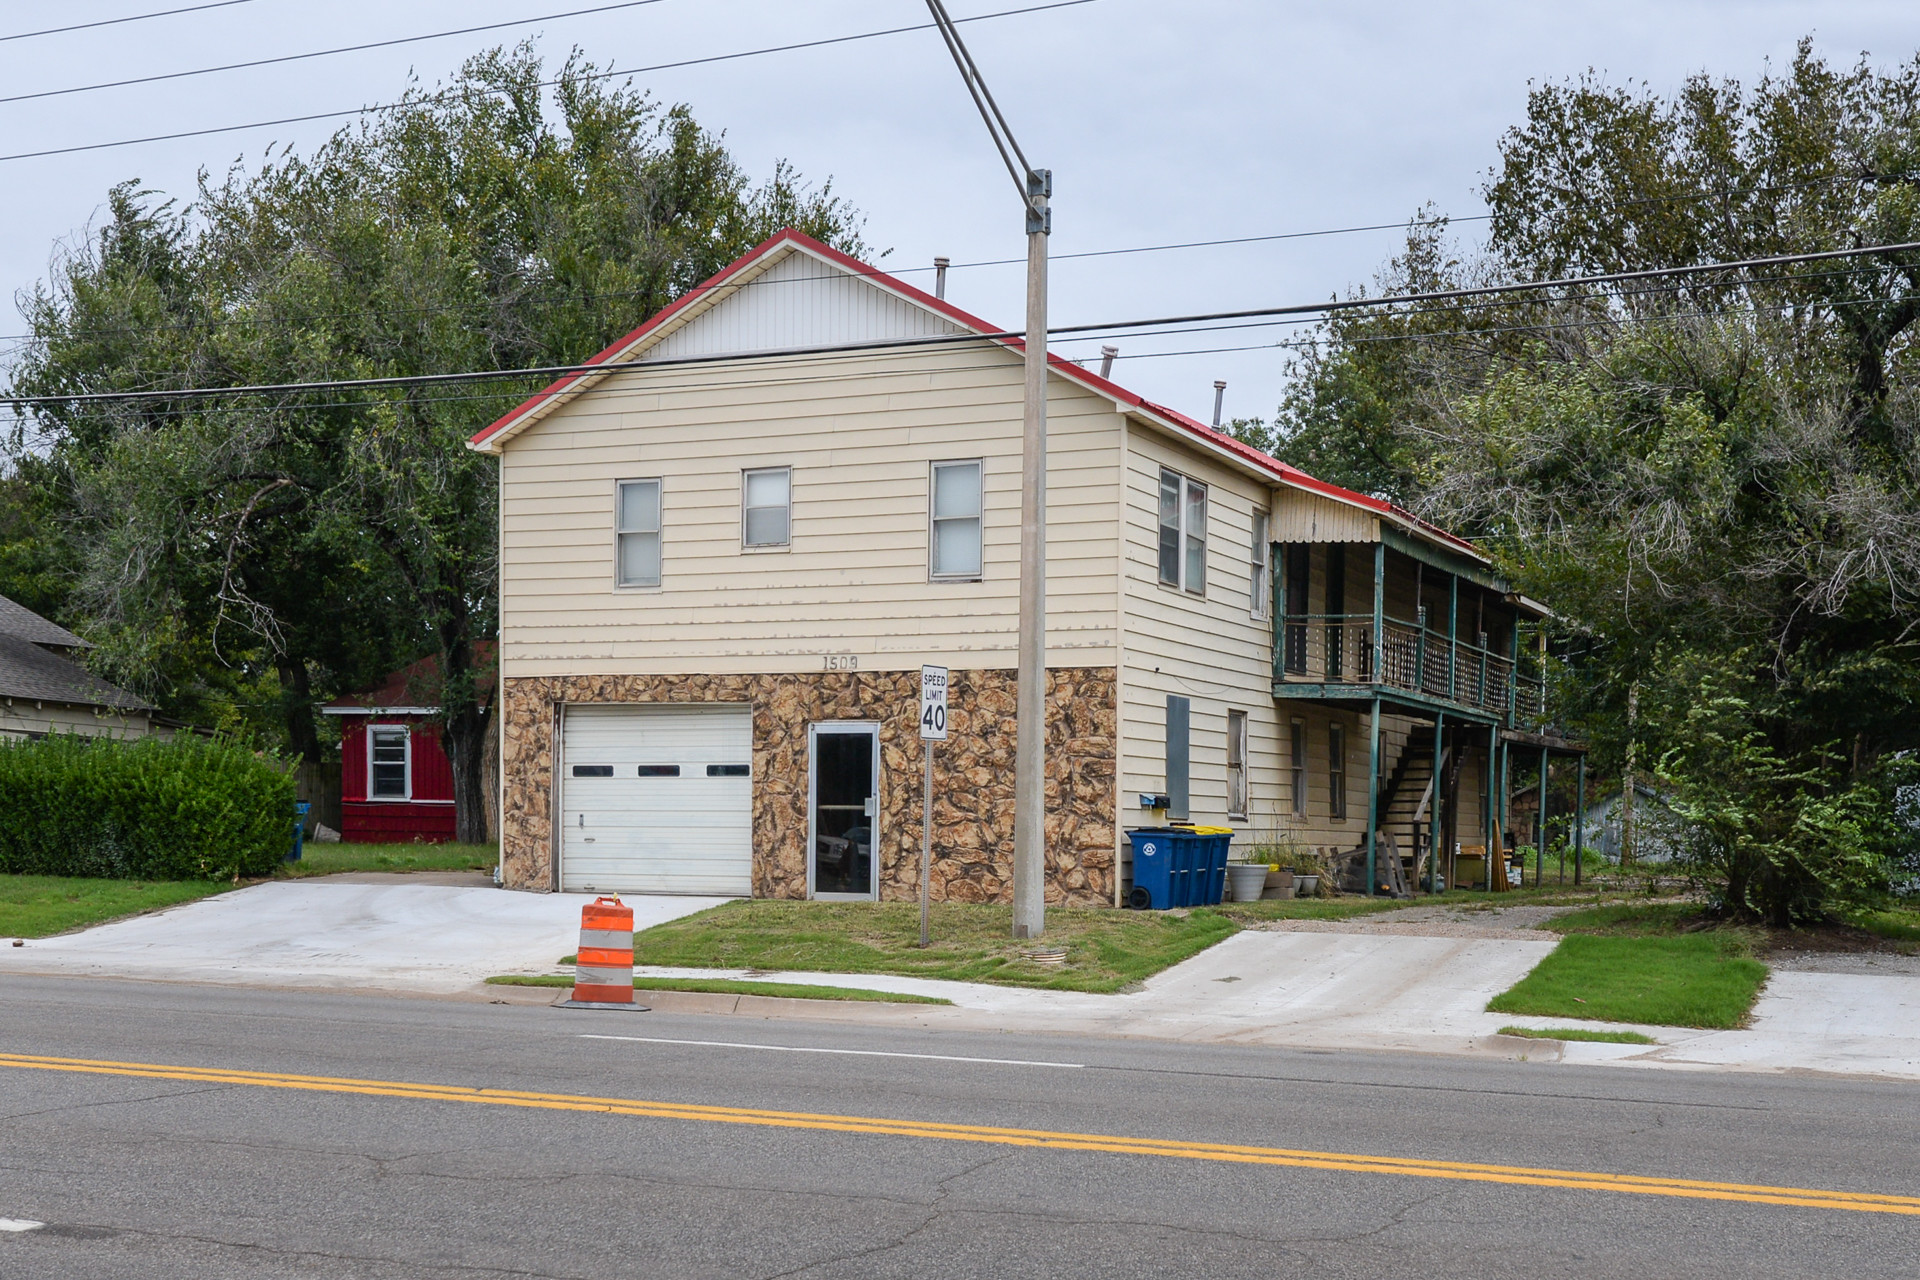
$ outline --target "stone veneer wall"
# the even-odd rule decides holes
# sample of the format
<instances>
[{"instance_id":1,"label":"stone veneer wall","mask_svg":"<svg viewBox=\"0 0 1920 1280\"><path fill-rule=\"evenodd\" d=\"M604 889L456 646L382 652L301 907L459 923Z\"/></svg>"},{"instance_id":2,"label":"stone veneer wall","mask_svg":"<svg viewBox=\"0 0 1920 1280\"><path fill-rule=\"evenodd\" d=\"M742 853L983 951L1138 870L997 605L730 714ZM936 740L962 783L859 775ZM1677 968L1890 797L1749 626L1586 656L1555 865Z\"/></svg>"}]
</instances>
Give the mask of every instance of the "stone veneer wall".
<instances>
[{"instance_id":1,"label":"stone veneer wall","mask_svg":"<svg viewBox=\"0 0 1920 1280\"><path fill-rule=\"evenodd\" d=\"M917 898L923 768L917 725L920 674L916 671L751 675L518 677L504 680L505 788L502 822L504 881L510 888L555 889L551 776L558 744L556 713L561 703L751 703L753 716L754 895L758 897L804 898L807 878L807 728L812 721L863 720L880 724L879 895L888 901ZM1011 899L1015 690L1013 671L953 671L948 739L935 747L933 899L1001 903ZM1115 892L1117 709L1115 669L1057 668L1048 672L1047 837L1046 901L1055 905L1111 905Z\"/></svg>"}]
</instances>

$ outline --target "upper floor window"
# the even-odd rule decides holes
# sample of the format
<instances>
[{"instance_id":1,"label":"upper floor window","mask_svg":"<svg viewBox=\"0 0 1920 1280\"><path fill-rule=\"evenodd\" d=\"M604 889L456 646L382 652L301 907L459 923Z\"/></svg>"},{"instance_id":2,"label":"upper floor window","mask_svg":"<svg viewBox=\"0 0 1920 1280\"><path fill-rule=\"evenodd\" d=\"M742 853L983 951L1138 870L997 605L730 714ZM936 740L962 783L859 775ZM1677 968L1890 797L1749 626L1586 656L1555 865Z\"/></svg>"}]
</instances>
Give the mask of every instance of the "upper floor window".
<instances>
[{"instance_id":1,"label":"upper floor window","mask_svg":"<svg viewBox=\"0 0 1920 1280\"><path fill-rule=\"evenodd\" d=\"M932 463L930 506L930 573L935 578L973 579L982 576L983 552L983 499L982 462L974 460Z\"/></svg>"},{"instance_id":2,"label":"upper floor window","mask_svg":"<svg viewBox=\"0 0 1920 1280\"><path fill-rule=\"evenodd\" d=\"M1205 594L1207 490L1205 485L1164 468L1160 474L1158 567L1160 581L1196 594Z\"/></svg>"},{"instance_id":3,"label":"upper floor window","mask_svg":"<svg viewBox=\"0 0 1920 1280\"><path fill-rule=\"evenodd\" d=\"M370 799L405 799L409 797L410 732L406 725L376 725L368 726L368 779L367 794Z\"/></svg>"},{"instance_id":4,"label":"upper floor window","mask_svg":"<svg viewBox=\"0 0 1920 1280\"><path fill-rule=\"evenodd\" d=\"M661 481L657 479L620 481L617 485L616 504L617 579L620 586L659 586L661 579Z\"/></svg>"},{"instance_id":5,"label":"upper floor window","mask_svg":"<svg viewBox=\"0 0 1920 1280\"><path fill-rule=\"evenodd\" d=\"M1256 619L1267 618L1270 612L1271 560L1269 525L1269 512L1257 508L1254 512L1250 552L1250 602L1251 616Z\"/></svg>"},{"instance_id":6,"label":"upper floor window","mask_svg":"<svg viewBox=\"0 0 1920 1280\"><path fill-rule=\"evenodd\" d=\"M790 467L745 470L742 474L742 542L745 547L786 547L790 541L791 481Z\"/></svg>"}]
</instances>

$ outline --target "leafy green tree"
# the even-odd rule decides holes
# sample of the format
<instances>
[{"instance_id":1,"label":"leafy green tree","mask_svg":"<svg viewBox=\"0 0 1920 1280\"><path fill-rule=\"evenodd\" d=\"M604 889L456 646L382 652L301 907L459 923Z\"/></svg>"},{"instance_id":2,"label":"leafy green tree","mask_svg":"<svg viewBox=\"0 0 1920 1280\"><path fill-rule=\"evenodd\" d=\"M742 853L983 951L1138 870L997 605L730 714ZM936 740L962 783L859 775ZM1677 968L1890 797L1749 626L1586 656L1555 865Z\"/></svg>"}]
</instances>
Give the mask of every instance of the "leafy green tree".
<instances>
[{"instance_id":1,"label":"leafy green tree","mask_svg":"<svg viewBox=\"0 0 1920 1280\"><path fill-rule=\"evenodd\" d=\"M1720 831L1721 846L1823 847L1788 874L1721 859L1730 910L1795 921L1874 892L1875 876L1854 873L1851 855L1879 848L1858 807L1887 800L1868 784L1886 760L1920 746L1920 402L1910 338L1920 313L1920 252L1905 252L1352 313L1324 326L1277 417L1280 456L1392 498L1483 541L1522 587L1561 613L1564 715L1611 768L1635 739L1697 813L1723 802L1760 824L1744 835ZM1379 281L1391 293L1742 260L1920 240L1920 63L1837 72L1803 45L1790 67L1749 87L1697 76L1670 97L1587 78L1532 90L1526 120L1501 138L1501 161L1483 191L1492 217L1484 253L1459 258L1422 225ZM1722 682L1712 725L1693 718L1707 674ZM1642 720L1629 730L1624 703L1637 686Z\"/></svg>"},{"instance_id":2,"label":"leafy green tree","mask_svg":"<svg viewBox=\"0 0 1920 1280\"><path fill-rule=\"evenodd\" d=\"M784 164L757 186L685 107L662 107L573 54L550 80L530 46L476 56L443 88L411 88L400 101L303 157L286 150L216 181L203 176L195 205L182 213L128 183L112 193L107 224L28 301L35 340L14 372L16 394L279 384L551 365L581 361L763 238L789 224L857 253L859 220L828 188L810 189ZM484 823L483 750L494 710L486 646L497 630L494 461L465 449L465 439L532 389L524 377L477 383L53 405L36 415L54 462L78 575L68 614L104 642L104 661L133 685L181 700L211 670L231 702L273 678L272 714L297 751L318 746L314 702L425 653L437 660L445 741L454 765L458 838L479 839Z\"/></svg>"}]
</instances>

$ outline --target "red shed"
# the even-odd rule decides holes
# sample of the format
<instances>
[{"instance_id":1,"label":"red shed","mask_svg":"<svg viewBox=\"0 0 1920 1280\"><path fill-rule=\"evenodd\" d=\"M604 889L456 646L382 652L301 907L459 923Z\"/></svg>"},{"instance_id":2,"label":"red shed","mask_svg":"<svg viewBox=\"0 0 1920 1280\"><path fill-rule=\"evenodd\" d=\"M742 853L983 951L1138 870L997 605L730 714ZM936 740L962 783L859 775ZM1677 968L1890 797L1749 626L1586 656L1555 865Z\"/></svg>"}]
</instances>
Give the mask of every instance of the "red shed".
<instances>
[{"instance_id":1,"label":"red shed","mask_svg":"<svg viewBox=\"0 0 1920 1280\"><path fill-rule=\"evenodd\" d=\"M442 744L438 702L439 680L437 658L427 657L391 674L379 686L325 705L323 714L341 717L341 839L356 843L444 842L456 835L452 766ZM483 665L491 665L491 645L480 655Z\"/></svg>"}]
</instances>

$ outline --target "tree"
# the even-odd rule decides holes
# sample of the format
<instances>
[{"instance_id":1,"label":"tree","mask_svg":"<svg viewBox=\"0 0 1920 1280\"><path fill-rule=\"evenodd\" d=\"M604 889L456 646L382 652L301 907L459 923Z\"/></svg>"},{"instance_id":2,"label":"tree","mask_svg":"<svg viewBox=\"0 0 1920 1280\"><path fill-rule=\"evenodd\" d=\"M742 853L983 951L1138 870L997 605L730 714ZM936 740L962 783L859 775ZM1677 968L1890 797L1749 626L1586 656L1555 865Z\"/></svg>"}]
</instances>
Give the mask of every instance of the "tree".
<instances>
[{"instance_id":1,"label":"tree","mask_svg":"<svg viewBox=\"0 0 1920 1280\"><path fill-rule=\"evenodd\" d=\"M1920 420L1910 335L1920 314L1920 255L1909 251L1603 288L1560 288L1505 300L1388 309L1326 325L1280 413L1281 457L1305 447L1432 517L1482 540L1525 591L1551 601L1563 620L1564 712L1607 762L1624 757L1626 692L1639 683L1644 747L1686 799L1721 796L1737 771L1757 848L1819 835L1831 849L1862 848L1857 809L1887 760L1920 746ZM1696 76L1671 98L1585 79L1532 90L1526 120L1501 139L1501 162L1483 191L1492 215L1485 253L1462 262L1414 236L1382 281L1398 290L1683 266L1920 240L1920 60L1882 74L1866 64L1836 73L1803 44L1790 68L1751 87ZM1821 862L1833 875L1776 874L1728 860L1729 910L1797 920L1868 892L1874 882L1837 853ZM1702 704L1704 676L1717 681L1712 725L1685 714Z\"/></svg>"},{"instance_id":2,"label":"tree","mask_svg":"<svg viewBox=\"0 0 1920 1280\"><path fill-rule=\"evenodd\" d=\"M478 55L444 88L420 88L304 157L285 151L215 181L203 175L196 203L184 213L127 183L112 193L109 222L26 303L35 339L14 372L19 395L219 385L245 386L577 363L780 227L791 225L858 253L858 218L826 187L811 189L783 164L758 187L685 107L665 107L609 79L576 51L549 81L530 46ZM494 462L463 447L467 437L531 390L524 377L474 384L50 406L37 413L78 568L73 614L106 648L104 660L132 685L174 700L211 670L230 703L270 685L279 727L303 753L318 747L314 702L425 653L437 659L445 743L454 766L458 838L480 839L484 824L482 757L494 707L482 651L497 625Z\"/></svg>"}]
</instances>

